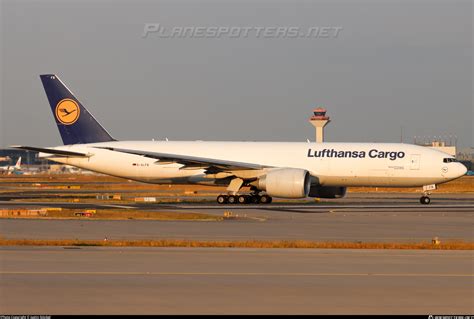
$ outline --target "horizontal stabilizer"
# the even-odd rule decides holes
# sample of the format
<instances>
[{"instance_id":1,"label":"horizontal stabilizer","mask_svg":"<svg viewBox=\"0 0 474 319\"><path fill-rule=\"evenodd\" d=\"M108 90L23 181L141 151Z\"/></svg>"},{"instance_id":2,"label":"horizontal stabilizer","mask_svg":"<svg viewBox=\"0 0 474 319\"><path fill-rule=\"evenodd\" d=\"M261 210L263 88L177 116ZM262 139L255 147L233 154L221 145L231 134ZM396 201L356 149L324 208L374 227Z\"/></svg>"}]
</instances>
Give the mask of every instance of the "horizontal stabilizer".
<instances>
[{"instance_id":1,"label":"horizontal stabilizer","mask_svg":"<svg viewBox=\"0 0 474 319\"><path fill-rule=\"evenodd\" d=\"M43 153L50 154L57 156L66 157L88 157L92 156L91 154L87 154L62 150L54 149L26 146L15 145L10 147L20 149L31 151L34 151Z\"/></svg>"}]
</instances>

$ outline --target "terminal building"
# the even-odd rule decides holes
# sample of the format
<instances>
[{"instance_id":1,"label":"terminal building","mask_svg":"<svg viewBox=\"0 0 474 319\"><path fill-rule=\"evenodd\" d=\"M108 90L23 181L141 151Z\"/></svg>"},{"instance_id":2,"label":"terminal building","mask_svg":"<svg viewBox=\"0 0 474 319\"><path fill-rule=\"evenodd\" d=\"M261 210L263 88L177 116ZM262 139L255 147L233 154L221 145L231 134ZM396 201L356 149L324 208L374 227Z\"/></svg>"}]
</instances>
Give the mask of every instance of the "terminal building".
<instances>
[{"instance_id":1,"label":"terminal building","mask_svg":"<svg viewBox=\"0 0 474 319\"><path fill-rule=\"evenodd\" d=\"M441 151L453 156L457 156L457 154L456 145L453 145L453 143L451 139L444 139L440 137L431 139L430 138L426 139L426 138L415 137L414 140L414 144L427 147Z\"/></svg>"}]
</instances>

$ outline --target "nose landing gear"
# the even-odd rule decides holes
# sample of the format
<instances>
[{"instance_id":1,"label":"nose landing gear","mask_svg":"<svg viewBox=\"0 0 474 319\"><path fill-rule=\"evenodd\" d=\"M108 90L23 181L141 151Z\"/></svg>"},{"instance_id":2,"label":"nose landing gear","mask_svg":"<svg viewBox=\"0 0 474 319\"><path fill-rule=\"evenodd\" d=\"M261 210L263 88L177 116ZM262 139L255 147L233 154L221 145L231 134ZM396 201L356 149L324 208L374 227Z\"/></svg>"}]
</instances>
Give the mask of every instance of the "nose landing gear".
<instances>
[{"instance_id":1,"label":"nose landing gear","mask_svg":"<svg viewBox=\"0 0 474 319\"><path fill-rule=\"evenodd\" d=\"M420 199L420 203L423 204L427 205L430 204L430 197L426 196L422 196Z\"/></svg>"},{"instance_id":2,"label":"nose landing gear","mask_svg":"<svg viewBox=\"0 0 474 319\"><path fill-rule=\"evenodd\" d=\"M427 185L423 186L423 195L420 199L420 203L426 205L430 204L431 200L429 196L432 193L429 191L436 190L437 186L434 184L430 185Z\"/></svg>"}]
</instances>

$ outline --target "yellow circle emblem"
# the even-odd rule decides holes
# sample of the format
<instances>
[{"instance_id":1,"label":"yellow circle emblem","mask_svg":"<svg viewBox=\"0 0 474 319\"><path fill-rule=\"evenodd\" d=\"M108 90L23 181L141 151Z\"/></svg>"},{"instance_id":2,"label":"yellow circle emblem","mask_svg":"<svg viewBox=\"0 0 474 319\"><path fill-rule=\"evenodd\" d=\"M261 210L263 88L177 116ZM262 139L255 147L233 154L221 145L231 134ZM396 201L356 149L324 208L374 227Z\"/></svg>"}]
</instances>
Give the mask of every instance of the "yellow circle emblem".
<instances>
[{"instance_id":1,"label":"yellow circle emblem","mask_svg":"<svg viewBox=\"0 0 474 319\"><path fill-rule=\"evenodd\" d=\"M74 100L68 99L63 99L57 104L55 112L56 117L59 122L65 125L70 125L76 122L78 119L80 115L80 109L78 105Z\"/></svg>"}]
</instances>

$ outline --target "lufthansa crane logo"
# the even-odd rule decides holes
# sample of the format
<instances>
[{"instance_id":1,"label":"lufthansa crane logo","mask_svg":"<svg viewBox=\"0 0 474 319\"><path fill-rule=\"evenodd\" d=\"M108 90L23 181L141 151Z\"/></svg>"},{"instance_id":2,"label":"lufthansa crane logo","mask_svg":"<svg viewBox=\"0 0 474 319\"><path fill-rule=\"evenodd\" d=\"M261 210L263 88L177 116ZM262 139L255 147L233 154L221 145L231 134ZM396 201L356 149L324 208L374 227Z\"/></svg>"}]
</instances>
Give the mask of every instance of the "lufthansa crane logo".
<instances>
[{"instance_id":1,"label":"lufthansa crane logo","mask_svg":"<svg viewBox=\"0 0 474 319\"><path fill-rule=\"evenodd\" d=\"M58 103L56 107L55 114L56 117L59 122L65 125L69 125L73 124L79 119L80 113L80 109L76 101L75 101L71 99L63 99Z\"/></svg>"}]
</instances>

